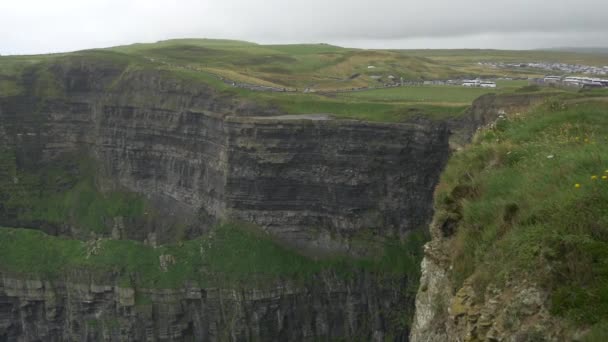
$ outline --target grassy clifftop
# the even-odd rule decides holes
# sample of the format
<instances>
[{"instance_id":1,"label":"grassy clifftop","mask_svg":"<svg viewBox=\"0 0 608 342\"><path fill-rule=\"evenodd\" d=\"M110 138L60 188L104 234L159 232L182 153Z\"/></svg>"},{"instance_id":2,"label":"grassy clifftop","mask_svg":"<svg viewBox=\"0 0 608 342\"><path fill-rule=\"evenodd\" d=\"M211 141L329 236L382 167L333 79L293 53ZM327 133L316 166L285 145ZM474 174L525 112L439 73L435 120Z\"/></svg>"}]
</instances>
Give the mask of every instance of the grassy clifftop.
<instances>
[{"instance_id":1,"label":"grassy clifftop","mask_svg":"<svg viewBox=\"0 0 608 342\"><path fill-rule=\"evenodd\" d=\"M480 301L489 285L505 289L513 284L532 283L538 284L549 293L548 305L552 314L565 319L576 327L594 326L589 338L606 339L608 312L608 103L600 99L555 100L529 113L503 119L477 136L476 141L471 147L453 156L436 191L437 225L448 242L453 288L458 290L467 279L475 289Z\"/></svg>"},{"instance_id":2,"label":"grassy clifftop","mask_svg":"<svg viewBox=\"0 0 608 342\"><path fill-rule=\"evenodd\" d=\"M330 113L339 118L350 118L374 121L399 122L414 115L425 114L432 117L458 116L478 96L492 92L512 92L525 85L527 81L503 81L498 84L498 89L473 89L450 86L410 86L374 89L388 83L398 82L402 78L407 81L444 80L452 78L541 76L541 74L525 74L479 65L478 61L534 61L539 60L596 65L608 64L605 57L595 55L553 52L527 52L460 50L446 51L440 50L410 51L350 49L324 44L262 45L238 41L198 39L183 39L61 54L28 56L0 56L0 97L19 95L28 90L23 77L34 68L41 79L35 92L42 97L60 95L61 82L53 79L53 65L97 65L102 68L111 64L125 70L122 76L134 72L149 71L190 83L209 85L225 95L278 108L284 112L293 114ZM254 91L248 86L263 86L289 90L293 92ZM332 93L362 87L373 89L358 92ZM318 93L303 93L306 88L314 89ZM232 82L239 83L245 87L233 87Z\"/></svg>"}]
</instances>

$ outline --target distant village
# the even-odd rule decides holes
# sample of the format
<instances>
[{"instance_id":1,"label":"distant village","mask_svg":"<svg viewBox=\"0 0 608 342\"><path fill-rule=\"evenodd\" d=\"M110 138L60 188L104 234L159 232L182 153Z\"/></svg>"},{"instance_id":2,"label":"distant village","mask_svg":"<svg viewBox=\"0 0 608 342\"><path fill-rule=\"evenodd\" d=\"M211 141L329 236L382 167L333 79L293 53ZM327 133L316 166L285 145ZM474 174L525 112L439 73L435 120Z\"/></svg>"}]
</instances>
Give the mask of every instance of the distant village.
<instances>
[{"instance_id":1,"label":"distant village","mask_svg":"<svg viewBox=\"0 0 608 342\"><path fill-rule=\"evenodd\" d=\"M512 77L504 77L493 79L462 79L440 80L407 80L402 77L375 75L369 75L370 78L378 82L376 86L368 86L355 88L337 89L330 92L335 93L355 92L383 88L410 86L455 86L485 88L497 88L496 80L526 80L533 84L548 86L557 86L587 88L608 88L608 79L600 78L568 76L557 76L549 75L542 78ZM545 69L567 73L584 73L598 75L608 75L608 66L598 67L557 63L528 63L524 64L512 63L480 63L482 65L500 67L523 67ZM235 81L216 74L206 71L205 72L232 87L265 92L293 92L314 93L319 92L313 88L300 88L274 87ZM173 65L163 61L158 61L174 68L187 69L196 71L205 71L197 67ZM371 65L366 68L371 71L377 67ZM350 79L362 76L361 74L354 74ZM149 58L152 62L155 59Z\"/></svg>"},{"instance_id":2,"label":"distant village","mask_svg":"<svg viewBox=\"0 0 608 342\"><path fill-rule=\"evenodd\" d=\"M556 71L563 73L571 74L602 75L608 75L608 66L601 66L603 67L573 64L541 62L527 63L515 63L493 62L479 62L478 65L489 67L506 69L525 68L530 68L543 70Z\"/></svg>"}]
</instances>

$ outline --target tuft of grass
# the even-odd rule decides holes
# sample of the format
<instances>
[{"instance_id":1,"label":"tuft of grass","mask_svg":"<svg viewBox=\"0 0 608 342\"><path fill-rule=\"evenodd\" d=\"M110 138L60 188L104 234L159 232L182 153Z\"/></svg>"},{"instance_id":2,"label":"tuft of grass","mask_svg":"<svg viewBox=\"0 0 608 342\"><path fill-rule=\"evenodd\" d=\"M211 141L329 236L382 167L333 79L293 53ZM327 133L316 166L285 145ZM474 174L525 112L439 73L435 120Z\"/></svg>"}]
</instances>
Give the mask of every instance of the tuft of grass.
<instances>
[{"instance_id":1,"label":"tuft of grass","mask_svg":"<svg viewBox=\"0 0 608 342\"><path fill-rule=\"evenodd\" d=\"M593 326L589 332L583 337L582 342L603 342L608 340L608 322L602 322Z\"/></svg>"}]
</instances>

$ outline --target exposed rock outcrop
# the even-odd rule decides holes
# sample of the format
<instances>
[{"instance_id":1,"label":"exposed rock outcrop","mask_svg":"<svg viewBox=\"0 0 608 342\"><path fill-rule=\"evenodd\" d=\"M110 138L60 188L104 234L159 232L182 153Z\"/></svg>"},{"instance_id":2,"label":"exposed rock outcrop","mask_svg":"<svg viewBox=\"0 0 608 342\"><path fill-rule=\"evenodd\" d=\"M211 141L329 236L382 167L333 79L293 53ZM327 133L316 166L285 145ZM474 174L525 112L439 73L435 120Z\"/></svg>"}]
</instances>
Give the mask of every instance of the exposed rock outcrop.
<instances>
[{"instance_id":1,"label":"exposed rock outcrop","mask_svg":"<svg viewBox=\"0 0 608 342\"><path fill-rule=\"evenodd\" d=\"M203 288L188 285L178 289L137 289L108 284L93 284L81 273L73 279L46 280L14 278L4 275L0 280L0 340L11 341L101 341L251 341L289 341L342 339L374 341L407 340L407 328L401 324L402 307L410 302L399 285L406 279L377 278L369 275L359 275L347 281L327 275L312 280L306 285L298 285L286 281L264 289L238 288L233 289Z\"/></svg>"},{"instance_id":2,"label":"exposed rock outcrop","mask_svg":"<svg viewBox=\"0 0 608 342\"><path fill-rule=\"evenodd\" d=\"M452 269L446 253L450 250L447 241L438 235L436 221L432 226L435 231L433 240L425 246L425 256L422 262L420 287L416 299L416 309L410 339L414 342L481 341L565 341L563 334L564 323L549 314L548 305L548 293L537 285L525 282L508 284L501 289L490 286L481 293L474 288L474 280L470 279L455 291L452 282Z\"/></svg>"}]
</instances>

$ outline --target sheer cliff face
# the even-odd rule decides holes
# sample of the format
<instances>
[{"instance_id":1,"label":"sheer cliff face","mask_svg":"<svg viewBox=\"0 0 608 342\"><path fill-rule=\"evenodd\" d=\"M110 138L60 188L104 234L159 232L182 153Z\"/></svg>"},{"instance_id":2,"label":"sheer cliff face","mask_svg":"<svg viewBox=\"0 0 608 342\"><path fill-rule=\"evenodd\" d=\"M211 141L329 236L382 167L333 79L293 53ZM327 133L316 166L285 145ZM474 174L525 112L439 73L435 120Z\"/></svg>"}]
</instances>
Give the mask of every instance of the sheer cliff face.
<instances>
[{"instance_id":1,"label":"sheer cliff face","mask_svg":"<svg viewBox=\"0 0 608 342\"><path fill-rule=\"evenodd\" d=\"M402 312L399 307L410 304L400 289L400 282L395 280L379 285L374 277L357 276L350 281L321 276L306 287L298 286L286 282L264 290L226 289L202 289L193 285L178 289L136 289L109 285L91 284L85 282L26 280L4 276L0 281L0 340L13 341L100 341L252 341L286 341L352 339L381 341L385 339L407 340L407 330L400 325Z\"/></svg>"},{"instance_id":2,"label":"sheer cliff face","mask_svg":"<svg viewBox=\"0 0 608 342\"><path fill-rule=\"evenodd\" d=\"M426 224L430 216L432 190L448 154L448 132L444 124L428 122L415 124L383 124L349 121L263 118L277 113L274 109L241 103L237 99L204 86L179 82L155 72L127 71L111 66L93 67L83 62L51 67L59 95L43 98L37 93L41 76L34 71L24 77L28 92L25 96L3 99L0 106L2 140L14 148L23 167L33 167L71 152L84 150L98 160L109 187L123 187L144 195L154 203L168 223L172 217L188 226L188 236L198 235L207 227L222 219L239 220L256 223L295 246L334 249L339 245L320 242L328 237L347 238L364 229L371 229L381 236L401 236ZM147 222L122 233L123 237L159 242L168 241L175 237L164 222Z\"/></svg>"},{"instance_id":3,"label":"sheer cliff face","mask_svg":"<svg viewBox=\"0 0 608 342\"><path fill-rule=\"evenodd\" d=\"M282 121L267 119L245 120L231 119L228 128L229 161L226 188L226 207L230 217L260 225L287 241L300 246L317 243L316 247L333 248L337 246L320 246L315 239L325 233L348 238L363 229L372 229L380 236L400 236L412 229L424 226L431 213L428 204L431 200L432 190L447 154L447 132L443 126L398 124L392 125L331 121Z\"/></svg>"}]
</instances>

